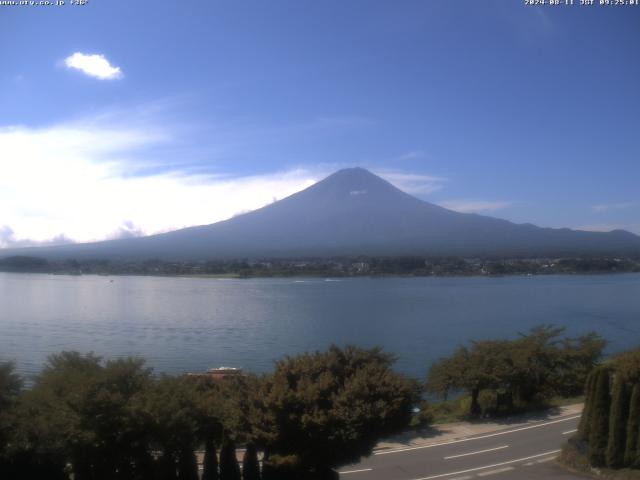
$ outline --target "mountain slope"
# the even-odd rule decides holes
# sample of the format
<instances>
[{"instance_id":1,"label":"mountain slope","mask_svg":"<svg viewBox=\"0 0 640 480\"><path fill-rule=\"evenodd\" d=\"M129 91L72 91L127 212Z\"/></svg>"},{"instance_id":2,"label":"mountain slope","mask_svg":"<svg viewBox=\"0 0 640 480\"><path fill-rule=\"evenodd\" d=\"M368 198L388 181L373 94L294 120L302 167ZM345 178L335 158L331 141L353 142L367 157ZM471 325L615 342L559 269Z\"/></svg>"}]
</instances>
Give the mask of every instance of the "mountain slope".
<instances>
[{"instance_id":1,"label":"mountain slope","mask_svg":"<svg viewBox=\"0 0 640 480\"><path fill-rule=\"evenodd\" d=\"M157 258L177 260L243 257L270 257L368 255L457 255L472 256L495 255L503 256L522 255L531 256L548 255L611 254L640 254L640 237L624 231L615 231L606 233L540 228L529 224L519 225L505 220L473 214L458 213L420 200L403 192L379 177L361 168L352 168L339 171L303 191L255 211L210 225L189 228L154 236L75 245L7 251L2 256L19 253L55 258L90 258L135 259Z\"/></svg>"}]
</instances>

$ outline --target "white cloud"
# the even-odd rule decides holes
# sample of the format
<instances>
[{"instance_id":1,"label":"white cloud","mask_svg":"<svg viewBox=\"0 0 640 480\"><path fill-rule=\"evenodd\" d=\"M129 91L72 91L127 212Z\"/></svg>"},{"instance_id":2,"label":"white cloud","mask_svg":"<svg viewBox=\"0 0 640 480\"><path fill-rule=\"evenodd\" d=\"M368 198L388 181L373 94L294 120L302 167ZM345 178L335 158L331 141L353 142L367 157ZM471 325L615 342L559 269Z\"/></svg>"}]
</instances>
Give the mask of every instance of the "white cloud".
<instances>
[{"instance_id":1,"label":"white cloud","mask_svg":"<svg viewBox=\"0 0 640 480\"><path fill-rule=\"evenodd\" d=\"M414 150L405 153L394 158L392 158L392 161L399 161L412 160L426 157L426 153L424 151L420 150Z\"/></svg>"},{"instance_id":2,"label":"white cloud","mask_svg":"<svg viewBox=\"0 0 640 480\"><path fill-rule=\"evenodd\" d=\"M104 55L100 54L85 54L78 52L76 52L64 59L66 67L76 69L81 71L87 75L103 80L113 80L122 78L123 74L120 68L111 65Z\"/></svg>"},{"instance_id":3,"label":"white cloud","mask_svg":"<svg viewBox=\"0 0 640 480\"><path fill-rule=\"evenodd\" d=\"M607 204L600 204L592 206L592 210L597 213L600 213L612 210L622 210L632 208L638 205L637 202L623 202L625 203Z\"/></svg>"},{"instance_id":4,"label":"white cloud","mask_svg":"<svg viewBox=\"0 0 640 480\"><path fill-rule=\"evenodd\" d=\"M51 245L58 245L72 243L74 242L68 238L63 234L45 240L39 241L26 238L16 238L15 233L11 227L7 225L2 225L0 228L0 248L11 247L15 247L15 248L36 246Z\"/></svg>"},{"instance_id":5,"label":"white cloud","mask_svg":"<svg viewBox=\"0 0 640 480\"><path fill-rule=\"evenodd\" d=\"M160 113L146 108L106 112L78 121L37 128L22 126L0 126L0 247L33 245L45 242L83 242L153 234L195 225L210 224L269 204L310 186L341 166L324 164L256 175L233 176L223 171L211 173L214 168L209 162L203 174L202 164L180 163L174 159L193 159L195 153L207 152L207 158L233 159L235 144L218 135L211 144L190 146L187 130L177 128ZM409 193L428 193L440 189L448 179L440 177L385 169L377 173Z\"/></svg>"},{"instance_id":6,"label":"white cloud","mask_svg":"<svg viewBox=\"0 0 640 480\"><path fill-rule=\"evenodd\" d=\"M463 213L477 213L488 212L498 210L505 208L511 204L511 202L505 201L468 200L448 200L446 201L437 202L439 205L445 208Z\"/></svg>"},{"instance_id":7,"label":"white cloud","mask_svg":"<svg viewBox=\"0 0 640 480\"><path fill-rule=\"evenodd\" d=\"M417 174L402 172L391 170L377 170L373 172L385 179L400 189L408 193L416 195L425 194L429 194L441 189L448 180L447 178L443 177L421 174Z\"/></svg>"},{"instance_id":8,"label":"white cloud","mask_svg":"<svg viewBox=\"0 0 640 480\"><path fill-rule=\"evenodd\" d=\"M148 164L154 148L173 141L164 132L123 122L117 127L96 125L89 122L36 129L25 127L0 127L0 227L6 226L0 246L23 245L63 238L67 241L89 241L162 232L188 226L211 223L231 217L239 212L252 210L271 203L275 192L282 198L309 186L319 179L316 173L298 169L269 174L237 177L185 173L177 170L140 175L139 168L142 160Z\"/></svg>"}]
</instances>

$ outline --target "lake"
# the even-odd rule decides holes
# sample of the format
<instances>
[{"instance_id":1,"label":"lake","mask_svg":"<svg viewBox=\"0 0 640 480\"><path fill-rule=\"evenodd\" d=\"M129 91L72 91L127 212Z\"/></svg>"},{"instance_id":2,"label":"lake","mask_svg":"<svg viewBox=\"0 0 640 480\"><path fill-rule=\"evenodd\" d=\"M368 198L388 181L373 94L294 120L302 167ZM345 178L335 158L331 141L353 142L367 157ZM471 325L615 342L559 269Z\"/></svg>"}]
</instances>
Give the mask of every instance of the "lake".
<instances>
[{"instance_id":1,"label":"lake","mask_svg":"<svg viewBox=\"0 0 640 480\"><path fill-rule=\"evenodd\" d=\"M331 344L379 345L398 356L397 370L423 378L431 361L452 352L456 345L472 339L511 337L538 324L549 323L565 326L570 335L596 330L610 341L610 352L640 344L640 274L483 278L465 278L233 279L121 276L74 276L0 273L0 360L15 359L19 372L27 376L37 373L48 355L63 350L91 351L107 357L130 355L143 356L157 372L178 373L203 370L217 366L235 366L258 372L268 371L282 355L324 348Z\"/></svg>"}]
</instances>

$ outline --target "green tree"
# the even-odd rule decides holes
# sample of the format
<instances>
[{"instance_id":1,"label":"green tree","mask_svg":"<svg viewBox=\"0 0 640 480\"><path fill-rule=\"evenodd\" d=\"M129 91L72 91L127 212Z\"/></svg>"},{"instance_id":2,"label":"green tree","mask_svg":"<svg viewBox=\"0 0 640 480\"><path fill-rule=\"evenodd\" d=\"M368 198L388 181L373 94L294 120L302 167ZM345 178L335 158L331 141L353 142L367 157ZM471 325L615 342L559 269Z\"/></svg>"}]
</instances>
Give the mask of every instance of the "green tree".
<instances>
[{"instance_id":1,"label":"green tree","mask_svg":"<svg viewBox=\"0 0 640 480\"><path fill-rule=\"evenodd\" d=\"M35 380L33 388L24 394L15 415L16 429L19 433L15 441L16 446L25 445L36 457L55 458L64 464L71 463L75 478L112 479L141 477L149 461L148 435L132 411L132 403L147 387L150 381L150 372L141 360L131 359L116 360L103 363L99 357L71 352L63 352L49 358L41 373Z\"/></svg>"},{"instance_id":2,"label":"green tree","mask_svg":"<svg viewBox=\"0 0 640 480\"><path fill-rule=\"evenodd\" d=\"M13 362L4 362L0 364L0 478L15 478L18 459L15 456L15 452L9 452L9 447L11 440L14 425L12 425L13 409L20 393L22 389L22 380L15 372L15 366Z\"/></svg>"},{"instance_id":3,"label":"green tree","mask_svg":"<svg viewBox=\"0 0 640 480\"><path fill-rule=\"evenodd\" d=\"M595 385L594 396L591 413L591 423L589 429L588 459L591 464L596 467L601 467L606 465L606 453L608 442L609 433L610 395L610 371L608 368L600 367L595 380Z\"/></svg>"},{"instance_id":4,"label":"green tree","mask_svg":"<svg viewBox=\"0 0 640 480\"><path fill-rule=\"evenodd\" d=\"M624 465L631 467L640 467L640 443L639 439L640 433L640 384L636 383L633 387L631 395L629 414L626 431L626 446L624 456Z\"/></svg>"},{"instance_id":5,"label":"green tree","mask_svg":"<svg viewBox=\"0 0 640 480\"><path fill-rule=\"evenodd\" d=\"M606 456L607 466L614 468L618 468L622 466L624 462L624 458L626 438L626 427L628 422L629 400L629 393L627 389L626 379L617 372L614 377L610 416L609 421L609 435Z\"/></svg>"},{"instance_id":6,"label":"green tree","mask_svg":"<svg viewBox=\"0 0 640 480\"><path fill-rule=\"evenodd\" d=\"M162 376L154 381L148 389L139 398L134 407L134 413L140 420L143 427L151 436L151 448L163 453L163 471L167 472L176 467L169 467L170 463L176 464L182 452L187 450L194 451L196 446L200 444L200 421L203 416L197 385L189 379L184 377L178 377Z\"/></svg>"},{"instance_id":7,"label":"green tree","mask_svg":"<svg viewBox=\"0 0 640 480\"><path fill-rule=\"evenodd\" d=\"M394 357L383 352L378 348L367 350L349 346L343 349L333 346L327 351L311 353L286 358L278 362L274 372L264 384L263 400L265 409L270 415L265 416L266 428L275 434L267 447L270 452L281 457L297 457L305 468L324 471L332 467L358 460L361 456L369 455L380 438L400 431L408 425L411 418L411 409L418 399L418 388L416 383L391 371Z\"/></svg>"},{"instance_id":8,"label":"green tree","mask_svg":"<svg viewBox=\"0 0 640 480\"><path fill-rule=\"evenodd\" d=\"M230 440L228 440L223 443L220 456L220 480L240 480L241 478L240 468L237 460L235 444Z\"/></svg>"},{"instance_id":9,"label":"green tree","mask_svg":"<svg viewBox=\"0 0 640 480\"><path fill-rule=\"evenodd\" d=\"M595 397L595 379L597 375L597 370L594 370L588 375L584 391L585 399L584 405L578 429L578 437L584 441L589 441L589 434L593 404Z\"/></svg>"},{"instance_id":10,"label":"green tree","mask_svg":"<svg viewBox=\"0 0 640 480\"><path fill-rule=\"evenodd\" d=\"M17 441L26 445L34 442L34 455L44 457L51 455L71 464L74 476L78 480L92 478L94 466L99 460L94 447L97 443L96 432L86 427L86 422L91 420L86 413L91 409L90 400L98 379L102 372L101 359L91 354L83 355L76 352L63 352L59 354L50 356L41 373L36 377L33 388L25 394L17 413L20 437Z\"/></svg>"},{"instance_id":11,"label":"green tree","mask_svg":"<svg viewBox=\"0 0 640 480\"><path fill-rule=\"evenodd\" d=\"M554 386L556 393L562 396L575 396L584 394L584 389L587 377L600 360L608 342L598 334L594 332L591 332L576 338L563 338L560 345L559 356L558 373L555 378L556 382Z\"/></svg>"},{"instance_id":12,"label":"green tree","mask_svg":"<svg viewBox=\"0 0 640 480\"><path fill-rule=\"evenodd\" d=\"M450 393L454 393L461 388L461 378L464 373L464 370L467 364L467 350L463 347L459 347L451 357L446 358L442 358L437 361L432 363L430 367L425 387L428 392L441 397L444 401L448 400Z\"/></svg>"},{"instance_id":13,"label":"green tree","mask_svg":"<svg viewBox=\"0 0 640 480\"><path fill-rule=\"evenodd\" d=\"M178 480L199 480L198 472L198 468L197 461L195 453L191 448L185 448L180 451L178 459Z\"/></svg>"},{"instance_id":14,"label":"green tree","mask_svg":"<svg viewBox=\"0 0 640 480\"><path fill-rule=\"evenodd\" d=\"M543 401L555 395L570 395L582 390L588 374L601 356L605 342L595 333L576 338L561 338L562 328L544 325L532 329L514 340L489 340L474 342L468 347L459 346L451 357L441 359L432 365L427 382L427 390L445 398L452 391L465 391L470 397L470 414L475 417L483 411L479 401L482 392L485 398L494 398L494 405L485 408L509 410L516 404L525 406L538 400Z\"/></svg>"},{"instance_id":15,"label":"green tree","mask_svg":"<svg viewBox=\"0 0 640 480\"><path fill-rule=\"evenodd\" d=\"M242 471L243 475L243 480L260 480L260 471L259 464L256 447L253 443L249 443L246 448L243 458L243 467Z\"/></svg>"},{"instance_id":16,"label":"green tree","mask_svg":"<svg viewBox=\"0 0 640 480\"><path fill-rule=\"evenodd\" d=\"M14 404L22 390L23 383L21 377L15 373L15 364L12 362L0 362L0 414L8 410Z\"/></svg>"},{"instance_id":17,"label":"green tree","mask_svg":"<svg viewBox=\"0 0 640 480\"><path fill-rule=\"evenodd\" d=\"M616 355L613 360L613 364L617 371L630 383L640 383L640 348L636 348Z\"/></svg>"},{"instance_id":18,"label":"green tree","mask_svg":"<svg viewBox=\"0 0 640 480\"><path fill-rule=\"evenodd\" d=\"M208 438L205 442L205 452L203 464L203 471L202 480L219 480L218 467L218 462L215 444L213 438Z\"/></svg>"}]
</instances>

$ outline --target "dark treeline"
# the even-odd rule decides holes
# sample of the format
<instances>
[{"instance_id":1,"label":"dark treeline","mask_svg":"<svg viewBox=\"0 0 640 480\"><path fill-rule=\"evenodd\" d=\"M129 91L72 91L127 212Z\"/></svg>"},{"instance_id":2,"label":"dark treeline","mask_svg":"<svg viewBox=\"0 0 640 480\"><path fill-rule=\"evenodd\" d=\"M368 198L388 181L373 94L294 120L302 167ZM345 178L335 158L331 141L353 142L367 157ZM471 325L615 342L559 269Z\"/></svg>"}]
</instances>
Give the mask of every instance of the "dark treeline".
<instances>
[{"instance_id":1,"label":"dark treeline","mask_svg":"<svg viewBox=\"0 0 640 480\"><path fill-rule=\"evenodd\" d=\"M87 480L195 480L199 478L197 452L204 449L202 480L311 479L337 478L333 467L358 460L362 455L368 455L381 437L403 430L411 420L411 407L418 401L419 389L416 382L392 371L393 357L377 349L344 348L332 347L327 351L285 358L277 363L272 373L261 377L251 375L215 380L205 377L175 376L154 376L142 360L130 358L104 361L94 355L65 352L50 357L30 389L25 390L11 363L0 364L0 477L4 480L37 478ZM244 447L243 469L238 465L239 446ZM261 472L258 451L263 465Z\"/></svg>"},{"instance_id":2,"label":"dark treeline","mask_svg":"<svg viewBox=\"0 0 640 480\"><path fill-rule=\"evenodd\" d=\"M427 390L446 399L450 393L464 393L470 398L468 415L475 416L508 412L543 404L552 397L573 397L583 394L586 378L601 358L606 341L596 333L591 333L575 338L561 337L564 329L552 326L539 326L513 340L490 340L473 342L468 346L461 346L450 356L433 363L428 374Z\"/></svg>"},{"instance_id":3,"label":"dark treeline","mask_svg":"<svg viewBox=\"0 0 640 480\"><path fill-rule=\"evenodd\" d=\"M592 371L587 380L585 406L576 438L572 442L577 451L586 457L592 467L629 468L640 469L640 348L620 354L608 362Z\"/></svg>"},{"instance_id":4,"label":"dark treeline","mask_svg":"<svg viewBox=\"0 0 640 480\"><path fill-rule=\"evenodd\" d=\"M230 275L242 277L275 277L304 275L311 276L366 276L389 275L432 276L523 275L640 272L640 259L603 257L559 258L522 258L502 259L494 258L424 257L418 256L372 257L365 256L324 258L215 260L194 262L174 262L152 259L137 261L82 260L70 259L53 261L30 256L14 256L0 259L0 271L17 272L73 274L99 274L108 275L125 274L148 275Z\"/></svg>"}]
</instances>

